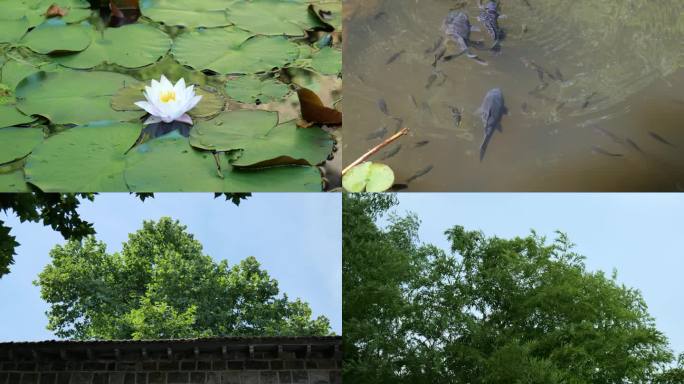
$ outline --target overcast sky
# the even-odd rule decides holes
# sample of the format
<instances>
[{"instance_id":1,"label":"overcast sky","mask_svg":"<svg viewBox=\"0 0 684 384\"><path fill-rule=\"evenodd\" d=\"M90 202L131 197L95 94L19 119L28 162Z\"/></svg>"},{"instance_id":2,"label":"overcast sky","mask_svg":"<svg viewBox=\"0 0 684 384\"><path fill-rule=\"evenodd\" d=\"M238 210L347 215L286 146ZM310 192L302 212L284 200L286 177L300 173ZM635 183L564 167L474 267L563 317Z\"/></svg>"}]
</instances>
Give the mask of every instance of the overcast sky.
<instances>
[{"instance_id":1,"label":"overcast sky","mask_svg":"<svg viewBox=\"0 0 684 384\"><path fill-rule=\"evenodd\" d=\"M129 234L141 228L142 221L168 216L180 220L204 247L204 252L217 260L226 259L232 265L249 256L255 256L269 274L279 281L280 290L293 299L299 297L310 304L315 316L324 315L330 319L334 332L341 335L341 199L339 194L327 193L300 193L296 194L255 194L238 207L220 198L215 200L212 194L159 194L143 203L131 194L99 194L94 203L86 202L79 208L82 218L94 223L98 239L105 242L109 253L120 251ZM40 298L39 288L31 284L49 261L48 251L55 246L65 242L59 234L48 227L32 223L20 223L15 216L0 213L0 219L13 228L11 232L22 245L16 249L15 264L11 266L11 272L0 279L0 341L38 340L55 339L55 335L46 329L48 304Z\"/></svg>"},{"instance_id":2,"label":"overcast sky","mask_svg":"<svg viewBox=\"0 0 684 384\"><path fill-rule=\"evenodd\" d=\"M553 240L555 229L567 233L571 241L577 244L576 250L587 257L586 264L592 270L602 270L610 274L615 267L618 272L618 281L641 291L648 305L650 314L655 317L658 328L667 335L675 352L684 352L684 329L681 325L684 312L684 194L432 194L399 194L399 212L413 211L422 219L420 235L422 241L437 245L446 250L451 248L444 235L445 230L455 225L461 225L470 230L482 230L489 236L509 237L529 235L531 228Z\"/></svg>"}]
</instances>

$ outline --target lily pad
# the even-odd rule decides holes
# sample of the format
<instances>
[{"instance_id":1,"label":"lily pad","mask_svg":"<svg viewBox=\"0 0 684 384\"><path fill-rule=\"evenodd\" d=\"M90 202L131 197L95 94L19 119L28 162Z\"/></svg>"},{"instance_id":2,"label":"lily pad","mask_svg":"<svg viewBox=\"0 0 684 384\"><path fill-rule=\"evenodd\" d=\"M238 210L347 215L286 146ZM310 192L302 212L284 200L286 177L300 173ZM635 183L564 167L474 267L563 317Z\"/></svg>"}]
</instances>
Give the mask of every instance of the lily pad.
<instances>
[{"instance_id":1,"label":"lily pad","mask_svg":"<svg viewBox=\"0 0 684 384\"><path fill-rule=\"evenodd\" d=\"M24 115L16 109L14 105L10 104L6 104L4 105L0 105L0 128L8 127L16 125L26 124L31 122L35 120L33 117Z\"/></svg>"},{"instance_id":2,"label":"lily pad","mask_svg":"<svg viewBox=\"0 0 684 384\"><path fill-rule=\"evenodd\" d=\"M32 63L28 61L19 61L14 59L10 59L4 64L0 73L1 75L2 82L7 85L9 89L13 91L21 80L42 70L48 71L53 69L58 65L45 62L41 63Z\"/></svg>"},{"instance_id":3,"label":"lily pad","mask_svg":"<svg viewBox=\"0 0 684 384\"><path fill-rule=\"evenodd\" d=\"M12 162L22 158L29 154L43 139L43 132L42 128L27 128L11 127L0 129L0 164Z\"/></svg>"},{"instance_id":4,"label":"lily pad","mask_svg":"<svg viewBox=\"0 0 684 384\"><path fill-rule=\"evenodd\" d=\"M29 27L29 23L26 18L22 18L17 20L0 20L0 43L15 43L20 40L23 35L25 34Z\"/></svg>"},{"instance_id":5,"label":"lily pad","mask_svg":"<svg viewBox=\"0 0 684 384\"><path fill-rule=\"evenodd\" d=\"M20 193L29 192L30 190L24 179L24 175L22 170L18 169L8 173L0 171L0 192L5 193Z\"/></svg>"},{"instance_id":6,"label":"lily pad","mask_svg":"<svg viewBox=\"0 0 684 384\"><path fill-rule=\"evenodd\" d=\"M276 68L283 67L297 59L299 52L298 45L284 37L252 36L246 32L231 28L199 30L184 34L178 37L172 51L177 60L182 64L187 65L199 70L209 70L224 74L245 74L263 72Z\"/></svg>"},{"instance_id":7,"label":"lily pad","mask_svg":"<svg viewBox=\"0 0 684 384\"><path fill-rule=\"evenodd\" d=\"M243 150L242 157L232 164L242 166L262 166L279 164L306 164L315 165L323 162L332 151L333 141L329 134L318 128L298 128L294 122L278 125L278 115L274 112L258 110L238 110L224 113L210 121L197 123L190 132L190 142L194 147L208 150L223 151Z\"/></svg>"},{"instance_id":8,"label":"lily pad","mask_svg":"<svg viewBox=\"0 0 684 384\"><path fill-rule=\"evenodd\" d=\"M318 72L325 75L338 75L342 70L342 51L330 47L326 47L313 54L311 62L312 68Z\"/></svg>"},{"instance_id":9,"label":"lily pad","mask_svg":"<svg viewBox=\"0 0 684 384\"><path fill-rule=\"evenodd\" d=\"M68 23L78 22L87 19L91 14L90 5L87 0L5 0L0 2L0 6L2 10L2 14L0 14L0 20L18 20L26 17L30 27L33 27L40 24L46 20L46 15L47 11L52 4L55 4L66 11L66 15L60 18L62 20Z\"/></svg>"},{"instance_id":10,"label":"lily pad","mask_svg":"<svg viewBox=\"0 0 684 384\"><path fill-rule=\"evenodd\" d=\"M56 61L67 67L78 69L89 69L104 63L113 64L128 68L138 68L154 63L167 53L171 47L172 41L167 34L151 25L145 24L131 24L116 28L105 29L103 33L90 29L90 44L87 49L74 55L59 57Z\"/></svg>"},{"instance_id":11,"label":"lily pad","mask_svg":"<svg viewBox=\"0 0 684 384\"><path fill-rule=\"evenodd\" d=\"M139 117L139 113L131 111L122 112L113 110L110 105L110 99L117 90L127 84L134 83L134 79L121 74L106 72L89 72L64 71L60 72L42 72L24 79L16 88L17 108L22 112L28 115L38 115L46 117L54 124L84 124L95 121L106 120L128 121Z\"/></svg>"},{"instance_id":12,"label":"lily pad","mask_svg":"<svg viewBox=\"0 0 684 384\"><path fill-rule=\"evenodd\" d=\"M227 19L226 8L231 4L225 0L194 0L190 1L184 0L140 0L140 8L142 15L152 20L172 26L181 26L189 28L206 27L218 27L231 25L231 22Z\"/></svg>"},{"instance_id":13,"label":"lily pad","mask_svg":"<svg viewBox=\"0 0 684 384\"><path fill-rule=\"evenodd\" d=\"M194 150L189 144L186 138L175 132L166 135L139 146L132 150L127 159L126 180L131 191L139 192L166 191L208 191L221 192L292 191L321 191L321 175L315 167L279 167L255 171L234 171L227 163L226 156L220 156L223 167L221 173L216 165L217 160L211 152Z\"/></svg>"},{"instance_id":14,"label":"lily pad","mask_svg":"<svg viewBox=\"0 0 684 384\"><path fill-rule=\"evenodd\" d=\"M69 52L80 52L87 48L90 44L90 40L89 33L91 29L87 26L82 24L70 25L59 19L51 19L31 30L21 41L21 44L26 46L35 52L42 54L60 53Z\"/></svg>"},{"instance_id":15,"label":"lily pad","mask_svg":"<svg viewBox=\"0 0 684 384\"><path fill-rule=\"evenodd\" d=\"M198 105L187 113L193 117L205 118L214 116L221 112L225 105L225 101L223 97L217 93L200 87L195 89L195 93L202 96L202 99ZM132 86L128 86L117 91L111 100L111 105L114 110L121 111L144 111L133 103L145 100L143 93L145 86L143 83Z\"/></svg>"},{"instance_id":16,"label":"lily pad","mask_svg":"<svg viewBox=\"0 0 684 384\"><path fill-rule=\"evenodd\" d=\"M274 0L238 0L229 6L227 10L227 17L233 24L242 29L252 32L253 34L268 35L276 35L301 36L305 35L305 31L313 28L318 25L317 20L309 15L308 6L305 2Z\"/></svg>"},{"instance_id":17,"label":"lily pad","mask_svg":"<svg viewBox=\"0 0 684 384\"><path fill-rule=\"evenodd\" d=\"M269 103L269 102L282 99L290 93L290 89L288 85L271 78L264 79L262 80L255 76L243 76L236 78L228 79L226 87L226 93L232 99L242 103Z\"/></svg>"},{"instance_id":18,"label":"lily pad","mask_svg":"<svg viewBox=\"0 0 684 384\"><path fill-rule=\"evenodd\" d=\"M127 187L123 175L125 164L125 153L135 142L141 130L141 124L132 123L102 122L71 128L50 137L32 151L25 166L26 180L35 185L45 192L93 192L126 191Z\"/></svg>"},{"instance_id":19,"label":"lily pad","mask_svg":"<svg viewBox=\"0 0 684 384\"><path fill-rule=\"evenodd\" d=\"M343 177L342 183L345 190L349 192L383 192L391 188L394 182L394 174L391 168L385 164L369 162L364 162L350 169Z\"/></svg>"}]
</instances>

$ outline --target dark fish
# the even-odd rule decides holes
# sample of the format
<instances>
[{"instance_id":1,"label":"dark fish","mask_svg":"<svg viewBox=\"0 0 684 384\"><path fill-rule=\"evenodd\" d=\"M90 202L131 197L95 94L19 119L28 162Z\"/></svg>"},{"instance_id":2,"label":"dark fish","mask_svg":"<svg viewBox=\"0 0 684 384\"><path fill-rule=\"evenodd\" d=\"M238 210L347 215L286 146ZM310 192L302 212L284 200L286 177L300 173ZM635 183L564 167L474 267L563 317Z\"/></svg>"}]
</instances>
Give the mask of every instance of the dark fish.
<instances>
[{"instance_id":1,"label":"dark fish","mask_svg":"<svg viewBox=\"0 0 684 384\"><path fill-rule=\"evenodd\" d=\"M424 146L428 144L429 144L429 140L423 140L416 143L415 142L414 148L419 148Z\"/></svg>"},{"instance_id":2,"label":"dark fish","mask_svg":"<svg viewBox=\"0 0 684 384\"><path fill-rule=\"evenodd\" d=\"M589 106L591 99L598 93L594 92L593 93L586 97L582 105L582 109L586 109Z\"/></svg>"},{"instance_id":3,"label":"dark fish","mask_svg":"<svg viewBox=\"0 0 684 384\"><path fill-rule=\"evenodd\" d=\"M366 140L372 140L382 138L388 133L388 128L384 126L372 132L366 137Z\"/></svg>"},{"instance_id":4,"label":"dark fish","mask_svg":"<svg viewBox=\"0 0 684 384\"><path fill-rule=\"evenodd\" d=\"M418 104L414 96L413 95L409 95L409 97L411 101L414 106L414 107L418 107Z\"/></svg>"},{"instance_id":5,"label":"dark fish","mask_svg":"<svg viewBox=\"0 0 684 384\"><path fill-rule=\"evenodd\" d=\"M559 68L556 68L555 71L555 75L559 81L564 82L564 77Z\"/></svg>"},{"instance_id":6,"label":"dark fish","mask_svg":"<svg viewBox=\"0 0 684 384\"><path fill-rule=\"evenodd\" d=\"M641 153L644 153L644 151L632 140L628 138L625 139L625 140L627 144L635 150Z\"/></svg>"},{"instance_id":7,"label":"dark fish","mask_svg":"<svg viewBox=\"0 0 684 384\"><path fill-rule=\"evenodd\" d=\"M386 16L386 12L382 11L378 13L374 16L375 21L376 20L380 20L379 19Z\"/></svg>"},{"instance_id":8,"label":"dark fish","mask_svg":"<svg viewBox=\"0 0 684 384\"><path fill-rule=\"evenodd\" d=\"M398 59L401 55L405 53L405 50L401 50L393 55L386 61L386 65L388 65L392 63Z\"/></svg>"},{"instance_id":9,"label":"dark fish","mask_svg":"<svg viewBox=\"0 0 684 384\"><path fill-rule=\"evenodd\" d=\"M465 52L468 57L473 58L478 57L471 53L469 49L471 28L472 28L468 16L463 12L452 10L449 13L443 23L442 28L446 35L458 45L462 52Z\"/></svg>"},{"instance_id":10,"label":"dark fish","mask_svg":"<svg viewBox=\"0 0 684 384\"><path fill-rule=\"evenodd\" d=\"M462 120L462 113L460 109L454 106L450 106L449 108L450 108L452 116L452 121L453 119L454 124L457 128L461 126L460 125Z\"/></svg>"},{"instance_id":11,"label":"dark fish","mask_svg":"<svg viewBox=\"0 0 684 384\"><path fill-rule=\"evenodd\" d=\"M388 151L382 156L381 160L386 160L398 154L402 147L402 145L400 144Z\"/></svg>"},{"instance_id":12,"label":"dark fish","mask_svg":"<svg viewBox=\"0 0 684 384\"><path fill-rule=\"evenodd\" d=\"M608 137L615 142L619 144L623 144L624 140L620 137L604 128L600 127L596 127L595 130L596 131L603 135Z\"/></svg>"},{"instance_id":13,"label":"dark fish","mask_svg":"<svg viewBox=\"0 0 684 384\"><path fill-rule=\"evenodd\" d=\"M428 89L430 89L436 80L437 78L437 73L434 72L428 77L427 82L425 88Z\"/></svg>"},{"instance_id":14,"label":"dark fish","mask_svg":"<svg viewBox=\"0 0 684 384\"><path fill-rule=\"evenodd\" d=\"M592 149L593 152L596 153L611 157L623 157L623 154L609 152L597 146L593 146Z\"/></svg>"},{"instance_id":15,"label":"dark fish","mask_svg":"<svg viewBox=\"0 0 684 384\"><path fill-rule=\"evenodd\" d=\"M497 4L493 1L489 1L486 5L482 6L481 0L479 0L480 6L480 12L478 19L483 25L485 29L494 42L491 49L498 49L500 42L503 38L503 32L499 26L498 23L499 16Z\"/></svg>"},{"instance_id":16,"label":"dark fish","mask_svg":"<svg viewBox=\"0 0 684 384\"><path fill-rule=\"evenodd\" d=\"M676 148L677 146L669 141L663 137L654 132L650 131L652 132L649 132L649 135L656 140L666 145Z\"/></svg>"},{"instance_id":17,"label":"dark fish","mask_svg":"<svg viewBox=\"0 0 684 384\"><path fill-rule=\"evenodd\" d=\"M412 176L407 180L407 183L410 183L423 176L429 173L434 167L433 165L428 165L428 166L418 171Z\"/></svg>"},{"instance_id":18,"label":"dark fish","mask_svg":"<svg viewBox=\"0 0 684 384\"><path fill-rule=\"evenodd\" d=\"M507 112L502 92L498 87L489 91L486 95L481 106L477 111L481 114L481 118L484 126L484 138L480 148L480 162L484 159L487 147L494 133L497 129L500 131L502 130L501 123L502 118Z\"/></svg>"},{"instance_id":19,"label":"dark fish","mask_svg":"<svg viewBox=\"0 0 684 384\"><path fill-rule=\"evenodd\" d=\"M377 105L380 111L384 114L388 116L389 116L389 114L387 104L385 100L384 99L380 99L377 101Z\"/></svg>"}]
</instances>

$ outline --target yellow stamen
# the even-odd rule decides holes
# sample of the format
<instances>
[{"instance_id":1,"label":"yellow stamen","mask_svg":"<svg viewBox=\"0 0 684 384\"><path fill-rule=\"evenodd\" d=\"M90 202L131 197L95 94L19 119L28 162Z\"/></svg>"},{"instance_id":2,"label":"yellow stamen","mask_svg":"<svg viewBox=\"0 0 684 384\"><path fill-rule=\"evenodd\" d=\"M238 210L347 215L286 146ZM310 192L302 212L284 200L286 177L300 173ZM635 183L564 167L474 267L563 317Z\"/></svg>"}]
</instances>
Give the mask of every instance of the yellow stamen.
<instances>
[{"instance_id":1,"label":"yellow stamen","mask_svg":"<svg viewBox=\"0 0 684 384\"><path fill-rule=\"evenodd\" d=\"M160 97L159 96L161 102L166 103L177 100L176 99L176 94L174 90L171 90L167 91L161 92Z\"/></svg>"}]
</instances>

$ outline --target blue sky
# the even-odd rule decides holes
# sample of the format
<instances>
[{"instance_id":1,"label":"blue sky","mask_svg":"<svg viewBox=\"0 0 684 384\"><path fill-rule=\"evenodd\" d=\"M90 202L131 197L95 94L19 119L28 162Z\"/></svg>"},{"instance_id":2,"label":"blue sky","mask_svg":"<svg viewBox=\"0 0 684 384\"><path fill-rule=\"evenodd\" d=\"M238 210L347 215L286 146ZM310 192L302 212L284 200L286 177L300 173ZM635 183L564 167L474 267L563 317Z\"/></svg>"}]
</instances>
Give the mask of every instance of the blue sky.
<instances>
[{"instance_id":1,"label":"blue sky","mask_svg":"<svg viewBox=\"0 0 684 384\"><path fill-rule=\"evenodd\" d=\"M483 231L488 235L503 237L526 236L531 228L553 240L555 229L567 233L571 241L577 244L576 251L587 257L586 264L590 270L603 270L610 274L615 267L618 272L618 281L641 291L649 307L650 314L655 317L657 327L667 335L674 351L678 353L684 352L684 328L680 325L684 314L684 279L681 274L684 270L684 194L418 194L400 194L398 212L414 211L422 221L420 232L421 240L449 250L450 246L443 234L445 230L455 225L463 225L466 229Z\"/></svg>"},{"instance_id":2,"label":"blue sky","mask_svg":"<svg viewBox=\"0 0 684 384\"><path fill-rule=\"evenodd\" d=\"M168 216L182 221L204 246L204 252L217 260L228 259L230 266L249 256L255 256L272 277L278 280L281 291L292 298L299 297L310 304L315 316L324 315L330 319L334 332L341 335L341 199L339 194L255 194L238 207L220 198L215 200L212 194L159 194L143 203L131 194L99 194L94 203L84 202L79 209L81 216L94 224L98 239L105 242L109 253L119 251L128 234L139 229L143 221ZM60 234L47 227L32 223L20 223L15 216L0 213L0 218L13 228L11 233L21 245L17 250L11 272L0 279L0 341L36 340L55 339L54 335L46 329L47 319L44 313L49 307L40 297L39 288L32 285L38 274L49 261L48 251L55 245L65 243Z\"/></svg>"}]
</instances>

